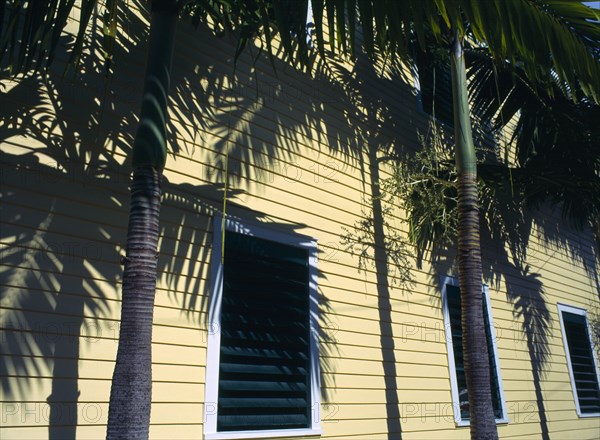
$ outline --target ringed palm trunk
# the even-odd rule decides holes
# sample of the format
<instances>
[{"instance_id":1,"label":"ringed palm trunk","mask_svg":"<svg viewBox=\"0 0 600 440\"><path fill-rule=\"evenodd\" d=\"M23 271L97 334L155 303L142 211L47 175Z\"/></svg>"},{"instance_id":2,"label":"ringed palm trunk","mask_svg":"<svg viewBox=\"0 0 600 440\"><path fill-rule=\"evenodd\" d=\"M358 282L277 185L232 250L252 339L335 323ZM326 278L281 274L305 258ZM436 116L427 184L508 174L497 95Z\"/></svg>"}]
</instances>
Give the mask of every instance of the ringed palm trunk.
<instances>
[{"instance_id":1,"label":"ringed palm trunk","mask_svg":"<svg viewBox=\"0 0 600 440\"><path fill-rule=\"evenodd\" d=\"M149 434L152 384L151 351L153 312L157 273L157 251L159 232L159 217L161 201L161 179L166 157L166 129L168 94L173 47L177 16L175 1L153 1L147 64L140 121L133 145L133 177L131 187L131 201L123 279L121 320L119 342L116 363L111 386L107 433L107 439L147 439Z\"/></svg>"},{"instance_id":2,"label":"ringed palm trunk","mask_svg":"<svg viewBox=\"0 0 600 440\"><path fill-rule=\"evenodd\" d=\"M498 439L491 394L489 361L483 312L483 301L482 268L480 246L479 208L478 199L476 156L473 142L467 91L466 72L462 39L455 29L451 57L451 64L455 133L455 156L457 172L458 206L458 267L461 298L464 362L470 410L470 430L472 439Z\"/></svg>"}]
</instances>

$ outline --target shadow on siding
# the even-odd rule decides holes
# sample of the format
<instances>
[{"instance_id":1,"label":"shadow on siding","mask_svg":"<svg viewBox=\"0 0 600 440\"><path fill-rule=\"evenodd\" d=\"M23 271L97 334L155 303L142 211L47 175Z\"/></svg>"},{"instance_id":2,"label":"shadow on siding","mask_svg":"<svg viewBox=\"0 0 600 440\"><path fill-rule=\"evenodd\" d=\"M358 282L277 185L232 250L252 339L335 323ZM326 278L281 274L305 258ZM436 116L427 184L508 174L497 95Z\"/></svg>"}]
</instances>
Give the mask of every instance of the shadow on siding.
<instances>
[{"instance_id":1,"label":"shadow on siding","mask_svg":"<svg viewBox=\"0 0 600 440\"><path fill-rule=\"evenodd\" d=\"M113 361L110 354L94 354L93 348L115 352L119 321L111 318L119 304L121 276L120 257L124 249L129 199L129 156L142 89L138 68L144 57L144 24L131 13L124 13L122 26L129 34L115 53L115 73L107 77L100 59L90 56L80 64L87 71L76 77L62 77L59 66L42 77L27 77L4 93L0 119L0 140L8 147L2 149L2 245L0 281L3 287L2 305L5 353L0 364L3 395L22 406L41 387L52 389L46 403L36 404L36 413L29 418L19 408L19 425L48 426L49 438L76 438L77 427L105 421ZM208 285L201 280L210 258L210 215L219 210L223 200L224 159L230 161L227 179L241 187L263 184L276 163L293 164L297 153L308 146L294 143L298 135L307 135L307 127L320 127L311 138L317 149L356 161L358 146L352 127L342 133L336 128L346 117L350 102L338 94L327 74L309 81L299 72L286 72L279 81L265 60L256 73L249 56L242 57L235 72L232 67L234 48L230 40L211 37L202 29L190 43L190 29L182 25L178 35L169 126L170 163L192 155L195 149L205 149L206 162L198 163L196 178L206 184L175 183L176 175L163 181L158 295L166 291L170 302L180 308L190 321L201 327L201 317L206 308ZM326 297L320 293L322 397L327 401L328 391L335 387L333 358L337 352L328 313L332 309ZM268 222L282 228L301 229L304 225L279 222L266 214L253 211L236 202L245 189L228 189L230 208L250 220ZM94 397L80 395L81 382L94 382ZM199 45L198 58L185 56L191 45ZM24 136L31 147L19 148ZM277 61L277 69L283 73L287 67ZM308 95L302 91L317 84Z\"/></svg>"}]
</instances>

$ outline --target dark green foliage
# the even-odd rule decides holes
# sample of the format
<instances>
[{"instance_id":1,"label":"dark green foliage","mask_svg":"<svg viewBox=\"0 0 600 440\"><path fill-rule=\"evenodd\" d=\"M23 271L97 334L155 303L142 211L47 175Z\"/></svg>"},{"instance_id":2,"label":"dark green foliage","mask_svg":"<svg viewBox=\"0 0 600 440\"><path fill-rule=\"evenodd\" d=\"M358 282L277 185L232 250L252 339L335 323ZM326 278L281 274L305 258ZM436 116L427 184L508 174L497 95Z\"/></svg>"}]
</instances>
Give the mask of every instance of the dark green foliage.
<instances>
[{"instance_id":1,"label":"dark green foliage","mask_svg":"<svg viewBox=\"0 0 600 440\"><path fill-rule=\"evenodd\" d=\"M470 55L471 99L474 112L480 115L483 122L492 124L497 130L516 120L516 128L512 137L516 161L513 169L493 167L481 168L488 186L496 185L500 189L518 192L527 206L537 208L545 204L560 207L563 218L578 229L591 228L600 240L598 227L600 215L600 140L600 106L584 96L580 89L565 87L555 75L550 82L542 87L531 82L521 69L508 64L497 66L481 51L471 51ZM505 187L509 172L512 188Z\"/></svg>"},{"instance_id":2,"label":"dark green foliage","mask_svg":"<svg viewBox=\"0 0 600 440\"><path fill-rule=\"evenodd\" d=\"M70 18L76 0L8 0L0 4L0 52L2 56L2 69L13 75L17 73L31 73L39 70L51 64L61 35ZM70 49L71 64L77 65L81 57L85 34L96 4L96 0L85 0L80 5L80 12L76 38ZM114 2L107 2L109 7Z\"/></svg>"},{"instance_id":3,"label":"dark green foliage","mask_svg":"<svg viewBox=\"0 0 600 440\"><path fill-rule=\"evenodd\" d=\"M420 147L414 156L406 156L395 164L393 176L382 183L382 191L388 203L399 207L405 211L407 216L409 242L416 247L417 258L420 263L425 252L430 251L436 246L441 247L450 246L455 242L457 230L457 204L456 173L454 169L453 152L443 141L441 131L433 124L430 131L425 135L419 135Z\"/></svg>"},{"instance_id":4,"label":"dark green foliage","mask_svg":"<svg viewBox=\"0 0 600 440\"><path fill-rule=\"evenodd\" d=\"M600 64L597 60L600 43L600 28L597 24L599 17L598 11L578 2L567 2L560 0L508 0L486 1L458 0L420 0L410 1L384 0L331 0L324 2L329 28L337 31L330 33L330 47L351 54L358 42L354 38L354 23L346 25L353 16L345 12L357 7L361 17L360 24L364 37L363 46L369 55L375 57L392 53L405 57L410 55L410 45L415 37L419 45L424 49L431 36L439 43L446 41L452 22L458 28L460 35L470 35L478 44L482 44L495 60L522 66L526 75L530 80L540 84L551 80L552 75L556 75L563 84L581 89L585 95L600 100ZM321 23L316 23L317 41L324 42Z\"/></svg>"},{"instance_id":5,"label":"dark green foliage","mask_svg":"<svg viewBox=\"0 0 600 440\"><path fill-rule=\"evenodd\" d=\"M79 2L72 0L9 0L0 4L0 40L1 66L4 73L11 75L22 73L30 74L42 70L53 62L59 39L67 24L76 17L77 31L68 50L70 59L69 67L76 69L89 36L94 30L90 28L95 9L100 9L103 36L102 49L108 71L111 66L112 53L119 36L118 26L122 26L122 9L131 7L118 0L109 0L104 3L96 0L83 0ZM248 45L255 42L259 44L259 54L265 51L272 57L280 50L271 43L277 34L280 39L287 59L300 68L309 64L306 17L309 0L197 0L191 1L169 0L154 0L150 2L150 9L160 11L175 11L183 19L190 19L196 25L209 25L217 35L227 32L234 34L238 40L235 60ZM141 1L138 6L145 7L145 2Z\"/></svg>"}]
</instances>

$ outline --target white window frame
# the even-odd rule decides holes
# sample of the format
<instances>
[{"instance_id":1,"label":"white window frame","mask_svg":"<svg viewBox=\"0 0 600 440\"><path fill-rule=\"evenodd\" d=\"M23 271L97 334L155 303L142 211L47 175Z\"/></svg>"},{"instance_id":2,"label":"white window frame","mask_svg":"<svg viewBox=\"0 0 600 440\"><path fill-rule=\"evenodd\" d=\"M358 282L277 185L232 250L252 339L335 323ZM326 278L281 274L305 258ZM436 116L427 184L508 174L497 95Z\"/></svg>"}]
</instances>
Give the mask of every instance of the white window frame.
<instances>
[{"instance_id":1,"label":"white window frame","mask_svg":"<svg viewBox=\"0 0 600 440\"><path fill-rule=\"evenodd\" d=\"M595 354L591 338L591 330L586 309L576 307L561 303L557 303L559 314L562 336L571 384L573 394L576 408L577 415L582 418L593 417L600 417L600 412L594 413L582 413L580 408L578 395L571 360L569 347L563 318L563 312L579 315L584 317L587 328L590 347L592 355L592 361L596 373L597 379L600 385L600 374L598 366L598 360L595 359Z\"/></svg>"},{"instance_id":2,"label":"white window frame","mask_svg":"<svg viewBox=\"0 0 600 440\"><path fill-rule=\"evenodd\" d=\"M306 31L307 29L306 42L311 49L312 47L312 35L314 27L315 27L314 22L314 16L312 6L312 2L309 1L308 3L306 21Z\"/></svg>"},{"instance_id":3,"label":"white window frame","mask_svg":"<svg viewBox=\"0 0 600 440\"><path fill-rule=\"evenodd\" d=\"M442 307L444 319L448 359L453 407L454 418L456 426L470 426L470 420L462 420L460 408L460 402L452 336L451 323L450 319L446 286L449 285L459 287L459 283L458 278L444 275L441 279ZM490 335L492 340L493 354L496 367L497 377L503 417L495 419L497 424L502 424L509 423L503 386L497 346L497 337L493 321L491 305L488 286L484 283L483 288L483 294L486 300L486 309L490 330Z\"/></svg>"},{"instance_id":4,"label":"white window frame","mask_svg":"<svg viewBox=\"0 0 600 440\"><path fill-rule=\"evenodd\" d=\"M207 440L220 439L246 439L321 435L320 416L320 388L318 306L317 240L307 236L274 230L263 225L219 215L215 215L213 223L213 240L209 305L206 370L204 417L204 435ZM219 331L221 319L221 304L223 289L222 240L223 229L305 249L308 253L309 277L310 371L311 403L311 419L309 428L291 429L234 431L217 432L218 402L218 391L221 337Z\"/></svg>"}]
</instances>

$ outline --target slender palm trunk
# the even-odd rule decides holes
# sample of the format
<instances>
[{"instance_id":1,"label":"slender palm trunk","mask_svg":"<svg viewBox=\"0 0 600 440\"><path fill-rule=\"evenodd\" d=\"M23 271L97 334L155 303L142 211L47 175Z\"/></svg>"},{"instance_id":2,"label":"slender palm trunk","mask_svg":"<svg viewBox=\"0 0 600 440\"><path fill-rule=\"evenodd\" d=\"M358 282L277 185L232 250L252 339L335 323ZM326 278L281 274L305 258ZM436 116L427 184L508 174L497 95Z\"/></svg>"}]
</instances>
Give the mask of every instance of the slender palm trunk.
<instances>
[{"instance_id":1,"label":"slender palm trunk","mask_svg":"<svg viewBox=\"0 0 600 440\"><path fill-rule=\"evenodd\" d=\"M123 278L123 294L118 354L112 381L107 438L143 439L148 437L150 413L152 379L151 370L151 346L153 311L156 282L157 260L157 247L159 230L160 192L160 173L152 167L139 167L134 172L131 191L131 203L127 245L127 253Z\"/></svg>"},{"instance_id":2,"label":"slender palm trunk","mask_svg":"<svg viewBox=\"0 0 600 440\"><path fill-rule=\"evenodd\" d=\"M452 83L455 130L455 152L458 181L458 264L462 317L464 361L470 409L470 427L472 439L498 439L492 404L489 361L483 313L482 294L482 271L480 247L479 213L475 148L473 144L468 102L465 64L462 39L455 30L451 58Z\"/></svg>"},{"instance_id":3,"label":"slender palm trunk","mask_svg":"<svg viewBox=\"0 0 600 440\"><path fill-rule=\"evenodd\" d=\"M152 384L151 348L153 312L157 273L157 252L159 233L159 216L161 201L161 177L166 157L166 128L168 95L174 38L177 18L176 2L171 0L159 0L153 2L147 65L140 121L133 148L133 178L131 188L131 201L123 282L122 311L118 351L111 389L107 434L107 439L147 439L149 434Z\"/></svg>"}]
</instances>

